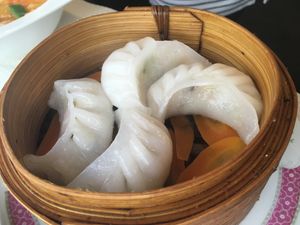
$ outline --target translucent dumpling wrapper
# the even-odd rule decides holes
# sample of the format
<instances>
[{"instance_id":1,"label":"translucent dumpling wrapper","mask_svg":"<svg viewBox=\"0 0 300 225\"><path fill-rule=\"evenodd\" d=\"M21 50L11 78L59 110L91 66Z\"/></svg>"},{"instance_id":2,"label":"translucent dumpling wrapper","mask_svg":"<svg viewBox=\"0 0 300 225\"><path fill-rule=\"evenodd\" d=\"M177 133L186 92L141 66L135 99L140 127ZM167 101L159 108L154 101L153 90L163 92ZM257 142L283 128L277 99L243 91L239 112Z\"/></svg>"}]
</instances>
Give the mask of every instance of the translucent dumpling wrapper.
<instances>
[{"instance_id":1,"label":"translucent dumpling wrapper","mask_svg":"<svg viewBox=\"0 0 300 225\"><path fill-rule=\"evenodd\" d=\"M184 114L199 114L222 122L230 126L236 130L245 143L249 143L256 135L259 131L258 119L262 111L262 102L261 97L250 77L232 67L222 64L214 64L206 68L201 64L194 64L192 65L181 65L165 74L156 82L151 86L148 92L148 104L152 111L152 115L162 121L169 117Z\"/></svg>"},{"instance_id":2,"label":"translucent dumpling wrapper","mask_svg":"<svg viewBox=\"0 0 300 225\"><path fill-rule=\"evenodd\" d=\"M119 128L118 132L114 140L107 150L93 162L67 186L71 187L87 189L91 191L114 192L139 192L162 187L169 173L172 156L172 143L168 132L163 123L149 115L148 113L134 109L123 111L119 109L117 112L117 121Z\"/></svg>"},{"instance_id":3,"label":"translucent dumpling wrapper","mask_svg":"<svg viewBox=\"0 0 300 225\"><path fill-rule=\"evenodd\" d=\"M55 81L54 88L48 103L50 107L56 109L59 114L59 118L61 125L59 139L48 153L42 156L30 155L26 155L23 160L27 168L35 174L58 184L65 185L69 183L76 176L108 147L112 140L114 117L112 109L112 105L106 96L102 89L101 84L97 81L87 78L82 79L64 80Z\"/></svg>"},{"instance_id":4,"label":"translucent dumpling wrapper","mask_svg":"<svg viewBox=\"0 0 300 225\"><path fill-rule=\"evenodd\" d=\"M153 38L147 37L136 41L130 42L125 45L125 47L115 50L105 61L102 68L102 74L101 81L104 90L114 106L120 108L129 107L137 107L141 109L146 109L146 105L147 91L150 86L166 72L175 67L181 64L189 64L198 62L206 66L210 65L207 59L206 59L186 45L178 41L155 41Z\"/></svg>"}]
</instances>

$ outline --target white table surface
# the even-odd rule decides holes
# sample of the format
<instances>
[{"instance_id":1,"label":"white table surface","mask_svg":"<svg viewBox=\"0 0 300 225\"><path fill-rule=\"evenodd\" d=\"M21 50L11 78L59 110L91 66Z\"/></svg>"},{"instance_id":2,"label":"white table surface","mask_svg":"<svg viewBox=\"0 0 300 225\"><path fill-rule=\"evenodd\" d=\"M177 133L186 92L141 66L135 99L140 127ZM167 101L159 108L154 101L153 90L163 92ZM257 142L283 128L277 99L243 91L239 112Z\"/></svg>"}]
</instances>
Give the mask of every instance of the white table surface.
<instances>
[{"instance_id":1,"label":"white table surface","mask_svg":"<svg viewBox=\"0 0 300 225\"><path fill-rule=\"evenodd\" d=\"M275 200L276 193L279 183L279 173L277 169L271 176L262 192L260 197L250 212L246 217L239 225L258 225L263 224L266 217L270 211ZM77 20L88 16L98 14L110 12L114 11L114 10L104 7L87 3L80 0L74 0L67 6L66 6L58 27L58 28ZM285 153L280 162L279 168L280 167L292 168L300 166L300 118L299 107L298 110L298 117L292 138L293 140L289 145ZM0 225L8 225L10 224L7 213L5 199L5 192L7 191L0 177ZM8 79L14 69L19 62L15 61L14 65L0 65L0 91ZM293 223L296 225L300 224L300 216L296 214L296 218ZM40 224L43 225L44 223L40 221Z\"/></svg>"}]
</instances>

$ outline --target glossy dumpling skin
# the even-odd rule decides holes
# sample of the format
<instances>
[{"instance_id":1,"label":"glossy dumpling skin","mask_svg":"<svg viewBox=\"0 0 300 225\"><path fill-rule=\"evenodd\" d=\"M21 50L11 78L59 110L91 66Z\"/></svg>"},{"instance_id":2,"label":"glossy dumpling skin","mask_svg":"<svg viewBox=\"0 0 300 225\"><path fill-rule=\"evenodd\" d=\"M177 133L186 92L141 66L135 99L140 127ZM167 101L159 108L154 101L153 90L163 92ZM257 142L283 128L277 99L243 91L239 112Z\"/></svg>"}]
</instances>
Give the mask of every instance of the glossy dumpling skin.
<instances>
[{"instance_id":1,"label":"glossy dumpling skin","mask_svg":"<svg viewBox=\"0 0 300 225\"><path fill-rule=\"evenodd\" d=\"M186 45L177 41L157 41L149 37L127 43L124 47L116 50L107 58L103 65L101 81L104 90L114 106L119 108L130 107L137 107L141 109L145 109L147 95L147 91L151 84L161 77L164 73L181 64L189 64L199 62L206 66L211 64L203 57Z\"/></svg>"},{"instance_id":2,"label":"glossy dumpling skin","mask_svg":"<svg viewBox=\"0 0 300 225\"><path fill-rule=\"evenodd\" d=\"M248 143L254 138L259 131L258 119L262 110L262 101L259 93L250 77L246 75L234 68L223 64L214 64L208 67L204 67L200 64L195 64L191 65L182 65L168 72L150 87L148 94L148 104L152 111L152 115L162 121L169 117L184 114L200 114L227 124L235 129L243 140Z\"/></svg>"},{"instance_id":3,"label":"glossy dumpling skin","mask_svg":"<svg viewBox=\"0 0 300 225\"><path fill-rule=\"evenodd\" d=\"M54 89L51 95L48 103L50 107L58 110L61 127L59 139L49 152L43 156L27 155L23 159L26 166L30 171L55 183L63 185L67 184L108 147L112 139L112 135L114 118L112 109L112 105L103 91L99 82L88 78L83 79L65 80L59 80L54 82Z\"/></svg>"},{"instance_id":4,"label":"glossy dumpling skin","mask_svg":"<svg viewBox=\"0 0 300 225\"><path fill-rule=\"evenodd\" d=\"M152 117L147 113L135 109L123 111L117 110L117 121L119 126L119 130L114 140L107 150L93 162L78 176L68 185L70 187L87 189L91 191L112 192L139 192L162 187L169 173L172 156L172 143L170 139L169 134L163 123Z\"/></svg>"}]
</instances>

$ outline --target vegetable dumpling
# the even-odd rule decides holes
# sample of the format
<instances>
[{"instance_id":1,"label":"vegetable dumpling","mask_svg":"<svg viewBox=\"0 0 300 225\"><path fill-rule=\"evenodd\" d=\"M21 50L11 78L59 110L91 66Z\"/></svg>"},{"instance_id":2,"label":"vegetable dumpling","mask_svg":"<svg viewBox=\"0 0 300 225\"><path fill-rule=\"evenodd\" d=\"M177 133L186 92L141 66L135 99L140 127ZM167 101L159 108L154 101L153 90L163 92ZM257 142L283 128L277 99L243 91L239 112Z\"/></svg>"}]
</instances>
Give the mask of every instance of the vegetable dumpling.
<instances>
[{"instance_id":1,"label":"vegetable dumpling","mask_svg":"<svg viewBox=\"0 0 300 225\"><path fill-rule=\"evenodd\" d=\"M186 45L177 41L155 41L153 38L147 37L136 41L130 42L120 49L114 51L106 60L103 65L101 81L104 91L110 99L113 105L119 108L130 107L138 107L141 109L145 109L146 105L147 91L150 86L166 72L175 67L181 64L189 64L199 62L206 66L211 64L203 57Z\"/></svg>"},{"instance_id":2,"label":"vegetable dumpling","mask_svg":"<svg viewBox=\"0 0 300 225\"><path fill-rule=\"evenodd\" d=\"M86 188L91 191L114 192L135 192L148 190L162 187L169 173L172 156L172 143L170 139L169 134L163 123L152 117L148 113L134 109L123 111L120 109L116 111L119 130L114 140L108 149L93 162L79 175L68 185L69 187Z\"/></svg>"},{"instance_id":3,"label":"vegetable dumpling","mask_svg":"<svg viewBox=\"0 0 300 225\"><path fill-rule=\"evenodd\" d=\"M163 121L167 118L172 116L184 114L200 114L227 124L236 130L245 143L249 143L256 135L259 131L258 118L262 110L262 103L260 95L250 77L246 75L234 68L221 64L214 64L206 68L200 64L195 64L191 65L181 65L167 73L151 86L148 92L148 104L152 111L152 115Z\"/></svg>"},{"instance_id":4,"label":"vegetable dumpling","mask_svg":"<svg viewBox=\"0 0 300 225\"><path fill-rule=\"evenodd\" d=\"M35 174L44 177L57 184L66 185L86 167L91 162L105 150L109 145L112 139L112 135L114 118L112 109L112 105L103 91L99 82L88 78L83 79L63 80L59 80L54 83L54 89L50 97L49 106L58 110L61 127L59 138L56 143L48 153L42 156L28 155L24 156L24 162L27 168Z\"/></svg>"}]
</instances>

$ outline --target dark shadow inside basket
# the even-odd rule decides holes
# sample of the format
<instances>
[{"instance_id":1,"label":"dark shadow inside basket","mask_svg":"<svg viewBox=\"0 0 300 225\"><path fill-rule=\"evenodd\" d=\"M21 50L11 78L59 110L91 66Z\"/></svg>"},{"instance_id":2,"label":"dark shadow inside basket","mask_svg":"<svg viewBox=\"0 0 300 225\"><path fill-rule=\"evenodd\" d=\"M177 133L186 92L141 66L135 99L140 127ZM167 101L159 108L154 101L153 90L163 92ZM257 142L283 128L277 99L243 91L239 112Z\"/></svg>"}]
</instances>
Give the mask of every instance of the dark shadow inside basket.
<instances>
[{"instance_id":1,"label":"dark shadow inside basket","mask_svg":"<svg viewBox=\"0 0 300 225\"><path fill-rule=\"evenodd\" d=\"M22 159L25 154L33 153L36 149L41 125L48 110L47 102L55 80L62 79L79 78L99 69L108 55L114 50L123 46L128 42L148 36L158 39L156 26L154 21L146 25L137 18L135 22L127 21L125 17L132 12L122 12L117 15L115 20L123 20L122 26L114 27L114 22L109 20L109 15L89 18L74 24L56 33L40 45L25 58L15 71L6 93L5 98L3 113L6 136L16 156L22 164ZM263 130L271 120L271 116L279 94L279 85L280 81L278 70L271 54L262 43L238 26L224 19L223 23L213 23L209 18L211 14L204 14L202 18L204 22L200 43L201 43L200 53L214 62L219 62L234 66L252 77L261 93L263 98L264 108L260 123ZM199 41L191 39L185 30L170 26L170 39L176 39L183 42L197 50ZM93 28L84 25L93 22ZM143 15L151 17L151 13ZM109 22L105 23L106 17Z\"/></svg>"}]
</instances>

